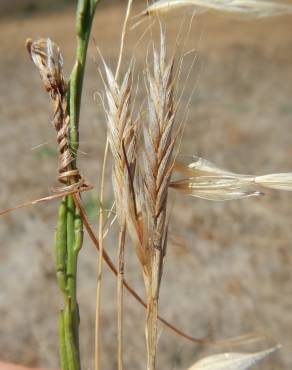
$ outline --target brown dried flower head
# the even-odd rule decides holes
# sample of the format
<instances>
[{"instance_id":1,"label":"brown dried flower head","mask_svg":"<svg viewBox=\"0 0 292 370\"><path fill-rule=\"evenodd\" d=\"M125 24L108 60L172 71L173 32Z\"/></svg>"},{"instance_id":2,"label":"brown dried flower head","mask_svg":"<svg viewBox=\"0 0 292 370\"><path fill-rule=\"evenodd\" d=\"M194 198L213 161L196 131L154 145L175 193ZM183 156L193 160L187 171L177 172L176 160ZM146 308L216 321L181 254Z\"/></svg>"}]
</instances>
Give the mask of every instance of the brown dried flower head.
<instances>
[{"instance_id":1,"label":"brown dried flower head","mask_svg":"<svg viewBox=\"0 0 292 370\"><path fill-rule=\"evenodd\" d=\"M65 94L67 89L67 85L63 75L63 59L58 46L48 38L46 39L39 39L35 41L28 39L26 42L26 46L32 60L39 70L42 79L45 87L47 91L54 94L58 90L61 94Z\"/></svg>"}]
</instances>

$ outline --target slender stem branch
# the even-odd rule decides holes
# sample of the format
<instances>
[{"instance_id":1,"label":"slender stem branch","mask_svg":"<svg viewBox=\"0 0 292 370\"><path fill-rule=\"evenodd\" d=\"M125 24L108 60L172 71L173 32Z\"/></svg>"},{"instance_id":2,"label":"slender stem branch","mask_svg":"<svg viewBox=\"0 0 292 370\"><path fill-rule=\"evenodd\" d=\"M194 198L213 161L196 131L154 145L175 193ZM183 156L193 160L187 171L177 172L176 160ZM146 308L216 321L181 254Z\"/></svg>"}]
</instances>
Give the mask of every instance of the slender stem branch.
<instances>
[{"instance_id":1,"label":"slender stem branch","mask_svg":"<svg viewBox=\"0 0 292 370\"><path fill-rule=\"evenodd\" d=\"M99 247L100 257L98 267L97 279L96 302L95 332L95 370L99 370L100 360L100 341L99 337L100 319L101 289L102 281L102 266L104 249L103 245L104 209L103 205L104 201L104 194L105 174L107 159L108 157L109 143L107 138L104 151L102 171L101 178L100 189L99 226ZM116 71L115 76L116 81L119 74L124 46L124 41L126 33L127 25L133 0L128 0L128 4L126 14L123 25L118 62Z\"/></svg>"},{"instance_id":2,"label":"slender stem branch","mask_svg":"<svg viewBox=\"0 0 292 370\"><path fill-rule=\"evenodd\" d=\"M208 338L204 338L200 339L191 336L182 331L165 319L162 316L158 315L158 319L167 327L178 335L195 344L210 344L225 343L229 340L221 342L213 341ZM73 195L75 202L76 206L77 206L83 221L88 234L92 242L98 251L100 252L100 247L98 239L95 234L91 226L87 215L81 203L80 194L77 193ZM124 286L127 290L135 299L138 302L147 310L147 305L138 293L130 286L128 282L124 278ZM109 269L117 276L118 272L111 258L107 252L103 249L103 259L106 263Z\"/></svg>"},{"instance_id":3,"label":"slender stem branch","mask_svg":"<svg viewBox=\"0 0 292 370\"><path fill-rule=\"evenodd\" d=\"M102 275L102 267L104 255L103 238L103 224L104 208L103 204L104 196L104 189L105 173L107 157L108 147L108 140L106 143L105 155L103 161L100 190L100 201L99 232L98 236L99 250L99 255L100 253L98 264L97 284L96 297L96 306L95 329L95 370L99 370L100 366L100 311L101 297Z\"/></svg>"},{"instance_id":4,"label":"slender stem branch","mask_svg":"<svg viewBox=\"0 0 292 370\"><path fill-rule=\"evenodd\" d=\"M127 29L128 22L131 10L133 0L128 0L128 3L125 17L122 30L122 33L120 45L120 49L118 61L116 70L115 79L118 80L119 73L121 64L124 47L124 43Z\"/></svg>"},{"instance_id":5,"label":"slender stem branch","mask_svg":"<svg viewBox=\"0 0 292 370\"><path fill-rule=\"evenodd\" d=\"M123 357L123 295L124 273L124 255L125 245L126 227L125 223L120 230L119 240L118 257L118 268L117 291L117 301L118 323L118 370L124 370Z\"/></svg>"},{"instance_id":6,"label":"slender stem branch","mask_svg":"<svg viewBox=\"0 0 292 370\"><path fill-rule=\"evenodd\" d=\"M153 258L152 269L151 292L148 293L149 316L147 317L148 339L148 353L147 370L155 370L156 355L157 347L157 331L158 309L159 292L161 271L162 253L161 249L155 249Z\"/></svg>"}]
</instances>

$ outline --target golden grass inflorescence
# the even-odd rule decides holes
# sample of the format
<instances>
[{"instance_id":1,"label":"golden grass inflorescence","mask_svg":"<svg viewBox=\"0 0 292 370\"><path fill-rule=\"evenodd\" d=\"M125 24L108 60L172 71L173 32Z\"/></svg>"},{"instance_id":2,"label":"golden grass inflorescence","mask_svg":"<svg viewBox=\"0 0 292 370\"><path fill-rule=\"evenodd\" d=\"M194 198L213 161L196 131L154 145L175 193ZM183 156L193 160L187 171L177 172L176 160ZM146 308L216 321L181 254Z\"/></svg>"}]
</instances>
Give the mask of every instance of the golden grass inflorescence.
<instances>
[{"instance_id":1,"label":"golden grass inflorescence","mask_svg":"<svg viewBox=\"0 0 292 370\"><path fill-rule=\"evenodd\" d=\"M113 184L117 213L121 229L122 231L127 227L142 269L147 296L146 338L147 346L147 369L153 370L155 366L157 339L158 300L163 268L163 264L167 243L167 199L169 184L173 167L173 151L175 143L173 135L175 113L173 99L173 92L174 86L173 77L174 59L167 63L165 40L165 35L161 31L161 41L159 53L153 46L153 72L149 71L151 66L147 65L146 76L146 85L148 104L148 123L143 125L143 136L140 130L140 119L133 120L130 106L132 85L132 64L129 65L120 89L118 86L109 68L105 65L107 85L106 83L108 137L113 157ZM144 139L138 153L137 142L141 143L140 136Z\"/></svg>"}]
</instances>

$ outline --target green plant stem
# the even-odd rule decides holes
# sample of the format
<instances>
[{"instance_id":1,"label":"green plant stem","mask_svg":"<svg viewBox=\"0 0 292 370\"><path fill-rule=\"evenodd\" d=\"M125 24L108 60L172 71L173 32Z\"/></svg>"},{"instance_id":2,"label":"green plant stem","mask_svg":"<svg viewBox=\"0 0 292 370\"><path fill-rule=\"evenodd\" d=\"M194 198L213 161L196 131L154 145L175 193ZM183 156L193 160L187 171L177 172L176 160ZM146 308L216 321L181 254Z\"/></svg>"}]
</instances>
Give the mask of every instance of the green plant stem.
<instances>
[{"instance_id":1,"label":"green plant stem","mask_svg":"<svg viewBox=\"0 0 292 370\"><path fill-rule=\"evenodd\" d=\"M76 344L76 339L74 331L74 319L75 317L70 297L69 296L65 304L64 315L64 332L65 344L66 354L67 366L69 370L76 370L80 369L80 364L79 347L77 342Z\"/></svg>"},{"instance_id":2,"label":"green plant stem","mask_svg":"<svg viewBox=\"0 0 292 370\"><path fill-rule=\"evenodd\" d=\"M63 198L59 207L58 218L56 230L55 243L55 260L57 281L60 289L66 296L66 286L67 282L66 269L67 242L67 203L66 198Z\"/></svg>"},{"instance_id":3,"label":"green plant stem","mask_svg":"<svg viewBox=\"0 0 292 370\"><path fill-rule=\"evenodd\" d=\"M70 123L70 140L72 152L76 154L79 146L79 135L78 131L81 101L83 83L87 52L89 38L91 30L95 10L98 0L79 0L78 2L76 18L76 28L77 40L76 61L70 76L69 99Z\"/></svg>"},{"instance_id":4,"label":"green plant stem","mask_svg":"<svg viewBox=\"0 0 292 370\"><path fill-rule=\"evenodd\" d=\"M78 254L82 246L83 240L83 222L75 205L73 196L68 196L60 204L55 247L57 278L59 286L64 294L64 299L65 309L60 313L59 324L60 350L61 364L62 370L81 370L79 343L79 310L77 300L77 268ZM88 43L97 0L78 0L76 16L76 29L77 41L76 60L70 78L68 92L68 113L70 118L69 127L69 145L75 159L71 165L70 170L76 169L76 156L79 146L79 121L82 91Z\"/></svg>"},{"instance_id":5,"label":"green plant stem","mask_svg":"<svg viewBox=\"0 0 292 370\"><path fill-rule=\"evenodd\" d=\"M62 309L59 315L59 329L60 347L59 346L60 359L61 369L64 370L68 370L68 364L66 348L65 332L64 313Z\"/></svg>"}]
</instances>

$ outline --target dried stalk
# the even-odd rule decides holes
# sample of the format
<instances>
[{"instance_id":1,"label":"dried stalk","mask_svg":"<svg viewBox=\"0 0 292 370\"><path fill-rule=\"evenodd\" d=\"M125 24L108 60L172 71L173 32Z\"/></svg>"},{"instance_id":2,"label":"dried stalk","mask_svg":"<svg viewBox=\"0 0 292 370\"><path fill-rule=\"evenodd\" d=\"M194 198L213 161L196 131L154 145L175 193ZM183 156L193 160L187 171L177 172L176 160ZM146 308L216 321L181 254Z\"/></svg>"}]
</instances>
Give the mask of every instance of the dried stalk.
<instances>
[{"instance_id":1,"label":"dried stalk","mask_svg":"<svg viewBox=\"0 0 292 370\"><path fill-rule=\"evenodd\" d=\"M100 197L99 208L100 213L99 217L98 240L96 246L98 246L99 254L98 267L97 278L96 297L95 320L95 370L100 370L100 314L101 298L102 276L102 269L103 261L106 255L104 250L103 237L104 233L103 232L103 221L104 209L103 205L104 193L104 184L106 163L108 142L106 145L105 153L102 166L101 183L99 197Z\"/></svg>"},{"instance_id":2,"label":"dried stalk","mask_svg":"<svg viewBox=\"0 0 292 370\"><path fill-rule=\"evenodd\" d=\"M99 370L100 354L99 336L100 316L101 288L102 280L102 265L104 248L103 247L103 242L104 234L103 230L104 226L103 221L104 212L103 205L104 194L105 170L108 156L109 144L108 137L107 139L104 151L100 190L100 204L99 208L100 212L99 223L99 234L100 254L100 258L98 266L98 277L96 293L96 309L95 332L95 370ZM122 273L118 267L118 285L117 289L118 303L118 365L120 370L123 368L122 353L123 353L122 346L123 335L122 334L122 328L123 314L122 310L123 292L123 283L121 284L123 277L123 271ZM131 10L133 0L128 0L127 8L122 30L119 56L115 76L115 80L118 80L124 47L124 43L126 35L128 22ZM124 265L124 261L120 261L120 258L124 258L123 246L119 243L119 267ZM125 235L121 240L126 236L126 228L124 227L119 231Z\"/></svg>"},{"instance_id":3,"label":"dried stalk","mask_svg":"<svg viewBox=\"0 0 292 370\"><path fill-rule=\"evenodd\" d=\"M124 263L125 265L124 256L126 232L126 222L120 227L120 233L118 253L118 268L117 291L117 316L118 325L117 323L118 337L118 370L124 370L123 355L123 322L124 318L123 309L123 297L124 275ZM124 48L124 44L127 30L128 22L131 11L133 0L128 0L127 8L122 30L122 34L121 39L119 56L115 76L115 80L118 81L119 74L121 65Z\"/></svg>"},{"instance_id":4,"label":"dried stalk","mask_svg":"<svg viewBox=\"0 0 292 370\"><path fill-rule=\"evenodd\" d=\"M117 336L118 344L118 370L124 370L123 350L124 352L123 339L123 323L124 319L123 300L123 294L124 274L124 270L125 258L124 260L125 248L126 226L127 225L123 225L120 230L119 240L118 255L118 268L117 291L117 332L118 332Z\"/></svg>"}]
</instances>

